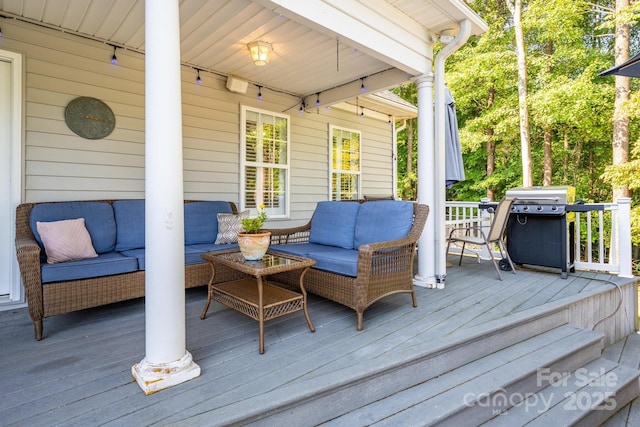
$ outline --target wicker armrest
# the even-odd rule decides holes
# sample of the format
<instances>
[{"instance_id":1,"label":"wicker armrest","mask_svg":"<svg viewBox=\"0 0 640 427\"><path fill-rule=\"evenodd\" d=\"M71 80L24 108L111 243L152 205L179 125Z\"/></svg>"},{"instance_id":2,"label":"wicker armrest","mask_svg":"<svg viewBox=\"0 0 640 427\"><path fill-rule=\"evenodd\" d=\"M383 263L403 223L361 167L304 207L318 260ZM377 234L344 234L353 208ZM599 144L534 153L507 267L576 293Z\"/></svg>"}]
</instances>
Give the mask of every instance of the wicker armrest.
<instances>
[{"instance_id":1,"label":"wicker armrest","mask_svg":"<svg viewBox=\"0 0 640 427\"><path fill-rule=\"evenodd\" d=\"M42 319L44 315L43 294L40 263L40 255L41 251L40 247L34 238L22 237L17 237L15 241L17 259L24 289L28 303L28 308L31 318L39 320L39 325L36 325L36 339L41 339Z\"/></svg>"},{"instance_id":2,"label":"wicker armrest","mask_svg":"<svg viewBox=\"0 0 640 427\"><path fill-rule=\"evenodd\" d=\"M271 245L282 244L301 243L305 243L309 241L309 237L311 226L310 222L304 225L295 227L276 229L266 229L271 232Z\"/></svg>"}]
</instances>

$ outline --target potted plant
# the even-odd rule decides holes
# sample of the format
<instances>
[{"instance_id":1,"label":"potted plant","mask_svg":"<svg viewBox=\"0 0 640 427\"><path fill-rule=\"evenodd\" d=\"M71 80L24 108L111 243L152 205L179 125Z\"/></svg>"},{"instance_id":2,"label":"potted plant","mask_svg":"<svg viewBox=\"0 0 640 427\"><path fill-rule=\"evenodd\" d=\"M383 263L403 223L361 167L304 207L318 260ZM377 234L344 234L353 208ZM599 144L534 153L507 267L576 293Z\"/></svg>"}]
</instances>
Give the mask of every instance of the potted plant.
<instances>
[{"instance_id":1,"label":"potted plant","mask_svg":"<svg viewBox=\"0 0 640 427\"><path fill-rule=\"evenodd\" d=\"M238 242L241 252L245 259L250 260L261 260L269 247L271 232L262 230L263 225L267 218L265 207L262 203L258 208L258 216L241 219L242 225L244 231L238 234Z\"/></svg>"}]
</instances>

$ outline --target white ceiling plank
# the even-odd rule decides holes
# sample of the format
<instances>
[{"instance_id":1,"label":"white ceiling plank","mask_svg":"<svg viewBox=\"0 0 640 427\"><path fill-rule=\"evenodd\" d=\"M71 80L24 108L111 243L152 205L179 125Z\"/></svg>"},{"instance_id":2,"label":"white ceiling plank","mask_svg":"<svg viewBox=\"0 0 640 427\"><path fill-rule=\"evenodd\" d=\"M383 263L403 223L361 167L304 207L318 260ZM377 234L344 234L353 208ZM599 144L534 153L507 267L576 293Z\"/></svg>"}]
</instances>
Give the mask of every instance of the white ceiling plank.
<instances>
[{"instance_id":1,"label":"white ceiling plank","mask_svg":"<svg viewBox=\"0 0 640 427\"><path fill-rule=\"evenodd\" d=\"M309 0L302 2L295 0L258 0L264 4L271 4L272 9L316 30L330 36L337 36L341 39L349 40L352 45L357 46L368 54L378 59L415 75L422 74L428 71L428 55L431 50L430 45L425 39L418 48L405 46L387 35L384 28L379 29L373 28L353 17L344 13L330 5L319 0ZM354 2L354 0L342 0L345 1Z\"/></svg>"}]
</instances>

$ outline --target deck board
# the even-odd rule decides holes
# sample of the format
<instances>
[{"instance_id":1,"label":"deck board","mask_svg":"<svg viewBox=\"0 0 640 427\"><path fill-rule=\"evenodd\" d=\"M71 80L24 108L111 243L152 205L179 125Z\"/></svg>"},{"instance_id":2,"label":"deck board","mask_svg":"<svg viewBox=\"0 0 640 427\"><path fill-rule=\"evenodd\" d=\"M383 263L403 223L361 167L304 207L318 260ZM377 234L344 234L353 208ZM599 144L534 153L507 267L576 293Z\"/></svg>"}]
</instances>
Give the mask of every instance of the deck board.
<instances>
[{"instance_id":1,"label":"deck board","mask_svg":"<svg viewBox=\"0 0 640 427\"><path fill-rule=\"evenodd\" d=\"M3 425L90 425L94 424L135 425L165 424L200 416L214 410L236 410L252 398L286 386L294 390L308 380L322 378L325 374L349 369L367 360L383 360L426 343L441 344L460 337L467 330L474 329L578 295L612 288L610 284L596 279L621 280L611 276L579 273L562 281L560 274L520 268L516 275L506 272L500 282L490 261L479 263L466 258L461 267L456 264L448 270L445 290L416 288L418 307L413 309L409 294L397 294L381 300L364 312L364 331L357 332L355 312L313 295L309 296L309 312L317 331L311 334L301 311L265 323L265 354L258 354L258 323L213 301L205 320L199 318L207 296L204 288L189 289L186 293L187 347L202 370L201 377L146 397L131 377L131 366L144 358L144 299L139 299L44 319L45 339L34 341L32 324L25 308L0 312L0 417ZM625 347L611 347L608 353L623 358Z\"/></svg>"}]
</instances>

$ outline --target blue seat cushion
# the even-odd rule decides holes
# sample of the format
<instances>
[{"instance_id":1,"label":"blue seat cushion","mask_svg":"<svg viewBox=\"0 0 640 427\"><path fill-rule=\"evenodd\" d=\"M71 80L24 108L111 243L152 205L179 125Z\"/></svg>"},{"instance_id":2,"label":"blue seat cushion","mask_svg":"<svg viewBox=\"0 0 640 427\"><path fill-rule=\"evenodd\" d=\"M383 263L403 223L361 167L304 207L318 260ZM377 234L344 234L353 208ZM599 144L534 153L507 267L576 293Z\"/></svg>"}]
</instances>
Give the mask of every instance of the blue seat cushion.
<instances>
[{"instance_id":1,"label":"blue seat cushion","mask_svg":"<svg viewBox=\"0 0 640 427\"><path fill-rule=\"evenodd\" d=\"M116 251L123 251L145 247L145 200L120 200L113 202L113 206L117 227L117 236L115 248Z\"/></svg>"},{"instance_id":2,"label":"blue seat cushion","mask_svg":"<svg viewBox=\"0 0 640 427\"><path fill-rule=\"evenodd\" d=\"M102 202L88 202L71 202L41 203L34 206L30 216L30 226L36 240L44 252L44 247L36 225L38 221L45 222L50 222L71 219L84 218L86 227L91 239L93 247L98 254L110 252L114 250L116 242L116 225L113 208L110 203Z\"/></svg>"},{"instance_id":3,"label":"blue seat cushion","mask_svg":"<svg viewBox=\"0 0 640 427\"><path fill-rule=\"evenodd\" d=\"M313 243L300 243L298 244L289 244L271 245L269 248L270 251L276 251L291 255L303 257L310 258L309 253L320 253L329 251L333 251L339 249L334 246L330 246Z\"/></svg>"},{"instance_id":4,"label":"blue seat cushion","mask_svg":"<svg viewBox=\"0 0 640 427\"><path fill-rule=\"evenodd\" d=\"M224 244L219 244L208 243L204 244L196 244L185 246L185 264L187 265L201 263L206 261L200 257L200 255L209 252L214 252L233 249L239 249L238 243Z\"/></svg>"},{"instance_id":5,"label":"blue seat cushion","mask_svg":"<svg viewBox=\"0 0 640 427\"><path fill-rule=\"evenodd\" d=\"M109 252L101 254L97 257L75 261L70 261L62 263L50 264L41 264L42 283L46 283L81 279L105 276L133 272L138 271L138 263L136 259L124 256L117 252Z\"/></svg>"},{"instance_id":6,"label":"blue seat cushion","mask_svg":"<svg viewBox=\"0 0 640 427\"><path fill-rule=\"evenodd\" d=\"M196 264L206 262L199 256L202 254L208 252L213 252L238 248L237 244L216 245L212 243L206 244L198 244L185 246L185 265ZM146 265L145 248L140 249L135 249L124 251L123 250L122 255L136 259L140 270L146 270Z\"/></svg>"},{"instance_id":7,"label":"blue seat cushion","mask_svg":"<svg viewBox=\"0 0 640 427\"><path fill-rule=\"evenodd\" d=\"M353 249L347 249L330 246L311 243L303 243L299 244L292 244L274 245L270 247L270 250L312 259L316 261L314 268L352 277L356 277L357 273L358 251Z\"/></svg>"},{"instance_id":8,"label":"blue seat cushion","mask_svg":"<svg viewBox=\"0 0 640 427\"><path fill-rule=\"evenodd\" d=\"M200 201L185 203L184 208L185 245L189 245L203 243L211 243L215 242L217 236L218 230L217 213L231 214L232 210L230 204L224 201Z\"/></svg>"},{"instance_id":9,"label":"blue seat cushion","mask_svg":"<svg viewBox=\"0 0 640 427\"><path fill-rule=\"evenodd\" d=\"M357 216L360 208L360 204L356 202L345 202L323 201L318 203L312 218L309 242L314 243L348 249L354 248L354 236Z\"/></svg>"},{"instance_id":10,"label":"blue seat cushion","mask_svg":"<svg viewBox=\"0 0 640 427\"><path fill-rule=\"evenodd\" d=\"M352 249L335 248L332 251L310 252L307 257L315 260L317 264L313 267L320 270L327 271L341 275L353 277L357 277L358 265L358 250Z\"/></svg>"},{"instance_id":11,"label":"blue seat cushion","mask_svg":"<svg viewBox=\"0 0 640 427\"><path fill-rule=\"evenodd\" d=\"M363 203L359 210L355 227L354 248L357 249L363 244L387 241L406 237L412 227L413 221L413 206L412 202L386 200L382 201L374 201Z\"/></svg>"}]
</instances>

